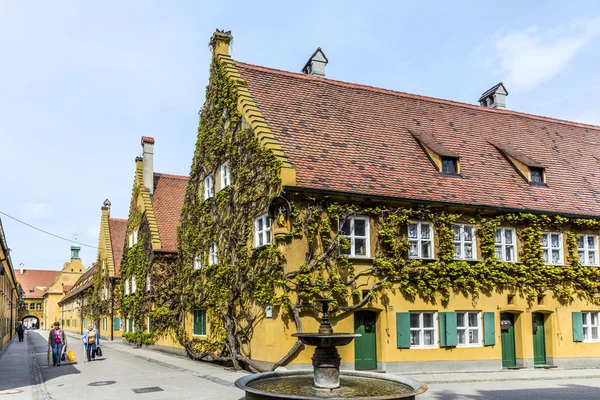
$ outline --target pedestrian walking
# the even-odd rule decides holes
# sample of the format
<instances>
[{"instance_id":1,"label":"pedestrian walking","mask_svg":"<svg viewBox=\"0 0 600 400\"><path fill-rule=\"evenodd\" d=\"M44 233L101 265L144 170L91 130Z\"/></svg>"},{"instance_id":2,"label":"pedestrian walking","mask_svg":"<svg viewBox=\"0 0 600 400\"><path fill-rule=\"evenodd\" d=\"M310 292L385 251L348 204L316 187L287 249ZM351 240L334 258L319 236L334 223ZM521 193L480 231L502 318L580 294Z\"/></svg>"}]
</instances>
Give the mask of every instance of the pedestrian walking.
<instances>
[{"instance_id":1,"label":"pedestrian walking","mask_svg":"<svg viewBox=\"0 0 600 400\"><path fill-rule=\"evenodd\" d=\"M92 324L89 324L86 331L83 334L82 338L86 351L86 355L87 361L95 361L96 351L100 343L100 338L97 330L93 326Z\"/></svg>"},{"instance_id":2,"label":"pedestrian walking","mask_svg":"<svg viewBox=\"0 0 600 400\"><path fill-rule=\"evenodd\" d=\"M48 345L52 350L53 366L60 366L63 347L66 347L67 343L66 336L64 332L60 327L60 323L58 321L54 323L54 327L50 331L48 341Z\"/></svg>"},{"instance_id":3,"label":"pedestrian walking","mask_svg":"<svg viewBox=\"0 0 600 400\"><path fill-rule=\"evenodd\" d=\"M17 335L18 333L18 338L19 342L23 342L24 338L24 333L25 329L22 322L20 322L16 329Z\"/></svg>"}]
</instances>

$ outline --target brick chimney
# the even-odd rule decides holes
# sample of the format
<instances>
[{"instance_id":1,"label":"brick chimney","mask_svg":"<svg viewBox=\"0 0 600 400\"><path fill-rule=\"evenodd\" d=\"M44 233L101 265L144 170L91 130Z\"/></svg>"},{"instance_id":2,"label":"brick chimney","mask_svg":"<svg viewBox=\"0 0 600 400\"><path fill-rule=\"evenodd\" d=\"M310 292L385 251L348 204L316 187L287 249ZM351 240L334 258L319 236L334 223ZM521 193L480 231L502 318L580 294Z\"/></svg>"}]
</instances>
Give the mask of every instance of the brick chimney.
<instances>
[{"instance_id":1,"label":"brick chimney","mask_svg":"<svg viewBox=\"0 0 600 400\"><path fill-rule=\"evenodd\" d=\"M144 186L151 196L153 195L154 186L153 171L153 149L155 141L154 138L148 137L143 136L141 140L142 148L143 170L143 180Z\"/></svg>"}]
</instances>

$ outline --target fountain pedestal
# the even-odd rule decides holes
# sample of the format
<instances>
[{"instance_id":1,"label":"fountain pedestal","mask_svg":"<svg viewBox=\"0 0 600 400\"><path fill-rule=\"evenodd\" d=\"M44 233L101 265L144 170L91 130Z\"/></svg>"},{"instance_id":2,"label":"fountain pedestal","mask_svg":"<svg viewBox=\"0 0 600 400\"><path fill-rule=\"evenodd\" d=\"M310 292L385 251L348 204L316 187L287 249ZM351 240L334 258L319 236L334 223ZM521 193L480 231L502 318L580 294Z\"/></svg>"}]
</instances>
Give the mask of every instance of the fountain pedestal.
<instances>
[{"instance_id":1,"label":"fountain pedestal","mask_svg":"<svg viewBox=\"0 0 600 400\"><path fill-rule=\"evenodd\" d=\"M314 371L314 387L320 389L335 389L340 387L340 370L341 357L340 357L336 347L317 347L312 358L312 363Z\"/></svg>"}]
</instances>

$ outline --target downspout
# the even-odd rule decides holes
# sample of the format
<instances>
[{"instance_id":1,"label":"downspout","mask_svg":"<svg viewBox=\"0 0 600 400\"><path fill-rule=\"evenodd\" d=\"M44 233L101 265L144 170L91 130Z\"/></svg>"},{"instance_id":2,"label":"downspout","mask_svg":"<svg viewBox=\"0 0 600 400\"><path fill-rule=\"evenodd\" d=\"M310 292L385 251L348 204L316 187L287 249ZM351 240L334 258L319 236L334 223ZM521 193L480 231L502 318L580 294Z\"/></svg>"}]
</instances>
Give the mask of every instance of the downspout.
<instances>
[{"instance_id":1,"label":"downspout","mask_svg":"<svg viewBox=\"0 0 600 400\"><path fill-rule=\"evenodd\" d=\"M113 277L109 277L111 290L110 296L111 298L111 307L110 311L111 315L111 341L115 340L114 339L114 286L115 278Z\"/></svg>"}]
</instances>

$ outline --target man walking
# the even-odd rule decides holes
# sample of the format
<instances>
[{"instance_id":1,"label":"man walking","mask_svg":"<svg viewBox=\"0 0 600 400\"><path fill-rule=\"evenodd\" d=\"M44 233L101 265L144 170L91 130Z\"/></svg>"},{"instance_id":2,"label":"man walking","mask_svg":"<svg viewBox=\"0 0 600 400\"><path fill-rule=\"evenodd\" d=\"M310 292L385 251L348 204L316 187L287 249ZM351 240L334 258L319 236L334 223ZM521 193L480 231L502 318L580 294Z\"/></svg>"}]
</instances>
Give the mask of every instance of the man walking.
<instances>
[{"instance_id":1,"label":"man walking","mask_svg":"<svg viewBox=\"0 0 600 400\"><path fill-rule=\"evenodd\" d=\"M60 328L60 324L58 321L54 323L54 327L50 331L48 341L48 345L52 350L53 362L53 366L60 366L62 351L63 347L66 347L67 343L66 338L64 331Z\"/></svg>"},{"instance_id":2,"label":"man walking","mask_svg":"<svg viewBox=\"0 0 600 400\"><path fill-rule=\"evenodd\" d=\"M18 333L18 338L19 342L23 342L24 338L24 332L25 330L22 322L20 322L16 329L17 335Z\"/></svg>"}]
</instances>

